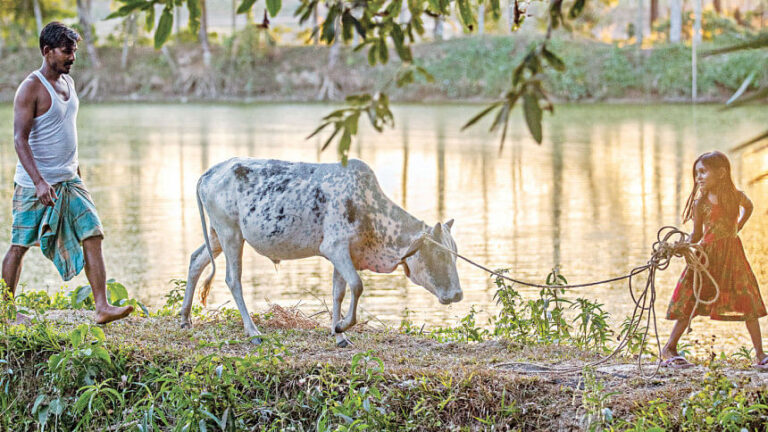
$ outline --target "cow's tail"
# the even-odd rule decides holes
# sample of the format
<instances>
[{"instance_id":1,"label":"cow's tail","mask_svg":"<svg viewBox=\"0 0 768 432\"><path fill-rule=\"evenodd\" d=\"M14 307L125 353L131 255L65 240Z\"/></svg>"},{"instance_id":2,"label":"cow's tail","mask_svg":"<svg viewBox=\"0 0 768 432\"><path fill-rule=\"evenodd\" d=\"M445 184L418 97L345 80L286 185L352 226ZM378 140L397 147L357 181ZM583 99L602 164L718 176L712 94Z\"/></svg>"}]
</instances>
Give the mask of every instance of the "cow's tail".
<instances>
[{"instance_id":1,"label":"cow's tail","mask_svg":"<svg viewBox=\"0 0 768 432\"><path fill-rule=\"evenodd\" d=\"M202 180L202 176L196 187L196 195L199 213L201 219L202 229L206 247L211 261L212 269L211 273L205 280L200 293L200 297L201 303L205 306L207 303L207 297L211 289L213 279L216 270L215 261L210 243L206 222L204 209L200 194L200 187Z\"/></svg>"}]
</instances>

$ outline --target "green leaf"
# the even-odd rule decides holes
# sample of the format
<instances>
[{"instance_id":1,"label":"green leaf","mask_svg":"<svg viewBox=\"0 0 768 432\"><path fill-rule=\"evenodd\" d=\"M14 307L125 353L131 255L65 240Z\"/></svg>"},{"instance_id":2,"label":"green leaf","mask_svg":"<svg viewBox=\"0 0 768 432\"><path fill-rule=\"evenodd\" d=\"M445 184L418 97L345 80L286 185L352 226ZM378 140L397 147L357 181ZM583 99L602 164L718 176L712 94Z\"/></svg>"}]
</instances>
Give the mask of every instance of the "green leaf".
<instances>
[{"instance_id":1,"label":"green leaf","mask_svg":"<svg viewBox=\"0 0 768 432\"><path fill-rule=\"evenodd\" d=\"M102 360L107 364L111 364L111 358L108 351L104 348L99 346L100 347L95 347L93 350L93 355Z\"/></svg>"},{"instance_id":2,"label":"green leaf","mask_svg":"<svg viewBox=\"0 0 768 432\"><path fill-rule=\"evenodd\" d=\"M247 12L252 8L256 1L257 0L243 0L241 4L238 7L236 11L237 14L242 14Z\"/></svg>"},{"instance_id":3,"label":"green leaf","mask_svg":"<svg viewBox=\"0 0 768 432\"><path fill-rule=\"evenodd\" d=\"M41 429L44 430L47 422L49 411L49 410L48 406L45 406L45 407L39 410L37 414L38 421L41 426Z\"/></svg>"},{"instance_id":4,"label":"green leaf","mask_svg":"<svg viewBox=\"0 0 768 432\"><path fill-rule=\"evenodd\" d=\"M348 157L349 150L351 145L351 138L350 131L345 128L343 135L339 142L338 149L338 153L341 160L342 165L345 166L347 165Z\"/></svg>"},{"instance_id":5,"label":"green leaf","mask_svg":"<svg viewBox=\"0 0 768 432\"><path fill-rule=\"evenodd\" d=\"M525 119L530 132L537 143L541 145L542 139L542 111L538 104L538 100L531 92L526 92L523 96L523 106Z\"/></svg>"},{"instance_id":6,"label":"green leaf","mask_svg":"<svg viewBox=\"0 0 768 432\"><path fill-rule=\"evenodd\" d=\"M154 45L155 49L160 49L169 37L171 33L173 21L173 15L172 10L166 7L163 11L158 24L157 28L155 32L154 41Z\"/></svg>"},{"instance_id":7,"label":"green leaf","mask_svg":"<svg viewBox=\"0 0 768 432\"><path fill-rule=\"evenodd\" d=\"M586 1L587 0L576 0L572 6L569 12L569 17L573 19L573 18L577 18L583 11Z\"/></svg>"},{"instance_id":8,"label":"green leaf","mask_svg":"<svg viewBox=\"0 0 768 432\"><path fill-rule=\"evenodd\" d=\"M56 416L60 416L63 412L64 408L64 404L61 402L60 398L57 398L52 400L49 404L49 412Z\"/></svg>"},{"instance_id":9,"label":"green leaf","mask_svg":"<svg viewBox=\"0 0 768 432\"><path fill-rule=\"evenodd\" d=\"M414 71L409 69L397 74L396 83L396 87L402 87L408 84L413 83L414 79Z\"/></svg>"},{"instance_id":10,"label":"green leaf","mask_svg":"<svg viewBox=\"0 0 768 432\"><path fill-rule=\"evenodd\" d=\"M496 102L489 106L484 109L468 121L461 129L462 131L470 127L476 123L488 114L494 109L501 105L504 102Z\"/></svg>"},{"instance_id":11,"label":"green leaf","mask_svg":"<svg viewBox=\"0 0 768 432\"><path fill-rule=\"evenodd\" d=\"M271 17L275 17L279 12L281 10L282 2L281 0L266 0L267 9Z\"/></svg>"},{"instance_id":12,"label":"green leaf","mask_svg":"<svg viewBox=\"0 0 768 432\"><path fill-rule=\"evenodd\" d=\"M121 284L117 282L107 284L107 291L109 292L110 304L117 305L121 300L128 299L128 293L126 288Z\"/></svg>"},{"instance_id":13,"label":"green leaf","mask_svg":"<svg viewBox=\"0 0 768 432\"><path fill-rule=\"evenodd\" d=\"M475 29L476 25L476 21L474 13L469 0L457 0L459 10L461 19L464 27L471 31Z\"/></svg>"},{"instance_id":14,"label":"green leaf","mask_svg":"<svg viewBox=\"0 0 768 432\"><path fill-rule=\"evenodd\" d=\"M105 342L106 340L105 334L101 328L94 326L90 327L90 332L93 337L100 342Z\"/></svg>"},{"instance_id":15,"label":"green leaf","mask_svg":"<svg viewBox=\"0 0 768 432\"><path fill-rule=\"evenodd\" d=\"M85 285L77 288L74 293L72 306L76 308L80 306L91 294L92 291L90 285Z\"/></svg>"},{"instance_id":16,"label":"green leaf","mask_svg":"<svg viewBox=\"0 0 768 432\"><path fill-rule=\"evenodd\" d=\"M155 12L154 5L151 3L147 3L150 7L146 9L145 25L145 29L148 33L149 32L154 28L155 20Z\"/></svg>"},{"instance_id":17,"label":"green leaf","mask_svg":"<svg viewBox=\"0 0 768 432\"><path fill-rule=\"evenodd\" d=\"M547 62L555 69L560 72L566 71L566 67L563 61L553 53L547 50L546 47L543 47L542 54Z\"/></svg>"},{"instance_id":18,"label":"green leaf","mask_svg":"<svg viewBox=\"0 0 768 432\"><path fill-rule=\"evenodd\" d=\"M341 127L338 123L335 125L335 129L334 131L324 144L321 149L321 151L325 150L329 145L333 139L338 133L341 129Z\"/></svg>"},{"instance_id":19,"label":"green leaf","mask_svg":"<svg viewBox=\"0 0 768 432\"><path fill-rule=\"evenodd\" d=\"M371 45L368 52L368 62L370 66L374 66L376 64L377 60L377 54L378 50L377 43L375 42L371 44Z\"/></svg>"},{"instance_id":20,"label":"green leaf","mask_svg":"<svg viewBox=\"0 0 768 432\"><path fill-rule=\"evenodd\" d=\"M143 0L139 0L127 4L121 7L116 11L108 15L104 20L127 16L137 10L142 8L147 2Z\"/></svg>"},{"instance_id":21,"label":"green leaf","mask_svg":"<svg viewBox=\"0 0 768 432\"><path fill-rule=\"evenodd\" d=\"M311 134L306 137L306 139L309 139L316 135L320 132L325 128L331 124L330 122L326 122L314 130Z\"/></svg>"},{"instance_id":22,"label":"green leaf","mask_svg":"<svg viewBox=\"0 0 768 432\"><path fill-rule=\"evenodd\" d=\"M435 79L433 75L428 72L425 68L418 66L417 65L416 70L416 71L422 75L426 81L430 83L434 83Z\"/></svg>"},{"instance_id":23,"label":"green leaf","mask_svg":"<svg viewBox=\"0 0 768 432\"><path fill-rule=\"evenodd\" d=\"M199 0L187 0L187 8L189 12L189 25L190 29L193 33L197 33L199 30L200 24L201 8L200 10Z\"/></svg>"},{"instance_id":24,"label":"green leaf","mask_svg":"<svg viewBox=\"0 0 768 432\"><path fill-rule=\"evenodd\" d=\"M382 64L386 64L388 61L388 48L385 39L381 38L380 40L379 38L378 45L379 51L378 53L379 59Z\"/></svg>"},{"instance_id":25,"label":"green leaf","mask_svg":"<svg viewBox=\"0 0 768 432\"><path fill-rule=\"evenodd\" d=\"M40 405L45 399L46 395L42 394L41 394L37 396L33 405L32 412L34 414L37 412Z\"/></svg>"}]
</instances>

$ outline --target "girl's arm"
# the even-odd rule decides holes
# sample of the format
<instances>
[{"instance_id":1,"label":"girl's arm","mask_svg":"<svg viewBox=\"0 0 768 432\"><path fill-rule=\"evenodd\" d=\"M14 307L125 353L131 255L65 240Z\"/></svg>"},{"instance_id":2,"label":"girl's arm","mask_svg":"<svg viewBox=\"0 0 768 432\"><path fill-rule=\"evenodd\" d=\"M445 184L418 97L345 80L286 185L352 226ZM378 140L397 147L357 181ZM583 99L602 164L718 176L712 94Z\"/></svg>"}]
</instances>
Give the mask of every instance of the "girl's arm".
<instances>
[{"instance_id":1,"label":"girl's arm","mask_svg":"<svg viewBox=\"0 0 768 432\"><path fill-rule=\"evenodd\" d=\"M741 206L740 216L738 220L738 231L740 231L749 219L753 211L753 204L743 191L741 193L741 197L739 205Z\"/></svg>"},{"instance_id":2,"label":"girl's arm","mask_svg":"<svg viewBox=\"0 0 768 432\"><path fill-rule=\"evenodd\" d=\"M697 243L701 240L703 233L703 221L701 208L700 203L700 199L707 199L707 197L705 196L694 202L693 217L693 230L691 234L689 239L690 243Z\"/></svg>"}]
</instances>

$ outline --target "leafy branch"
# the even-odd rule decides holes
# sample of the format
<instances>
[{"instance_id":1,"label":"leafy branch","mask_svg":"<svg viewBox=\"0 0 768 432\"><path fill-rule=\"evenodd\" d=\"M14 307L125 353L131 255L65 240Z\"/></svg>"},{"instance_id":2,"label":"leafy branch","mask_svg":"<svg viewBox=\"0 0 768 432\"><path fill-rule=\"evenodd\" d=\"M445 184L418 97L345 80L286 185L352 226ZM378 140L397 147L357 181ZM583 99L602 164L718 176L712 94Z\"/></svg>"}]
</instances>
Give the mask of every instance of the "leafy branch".
<instances>
[{"instance_id":1,"label":"leafy branch","mask_svg":"<svg viewBox=\"0 0 768 432\"><path fill-rule=\"evenodd\" d=\"M351 144L351 137L357 135L359 118L364 112L368 117L371 124L378 132L382 132L385 126L394 127L394 118L390 109L387 94L378 93L373 96L369 94L353 95L346 98L347 107L334 111L323 118L323 122L307 139L311 138L329 126L333 126L333 132L326 140L321 150L325 150L337 135L341 134L338 144L338 154L342 164L346 165Z\"/></svg>"}]
</instances>

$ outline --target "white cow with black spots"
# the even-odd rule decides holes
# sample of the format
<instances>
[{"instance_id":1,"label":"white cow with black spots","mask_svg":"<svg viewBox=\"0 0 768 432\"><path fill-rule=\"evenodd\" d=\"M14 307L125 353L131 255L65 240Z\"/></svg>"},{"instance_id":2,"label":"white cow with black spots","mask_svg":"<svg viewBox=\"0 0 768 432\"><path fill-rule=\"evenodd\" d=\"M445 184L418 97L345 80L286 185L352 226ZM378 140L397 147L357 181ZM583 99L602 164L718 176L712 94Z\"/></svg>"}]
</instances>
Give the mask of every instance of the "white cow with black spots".
<instances>
[{"instance_id":1,"label":"white cow with black spots","mask_svg":"<svg viewBox=\"0 0 768 432\"><path fill-rule=\"evenodd\" d=\"M204 268L223 250L226 258L226 280L243 320L246 332L256 344L260 342L260 333L253 322L243 300L241 280L243 245L245 241L258 252L275 262L321 255L333 263L333 305L331 329L338 346L343 347L348 343L343 333L356 323L356 308L364 287L357 271L370 270L380 273L391 273L401 264L410 280L432 292L443 305L461 301L462 292L456 268L456 257L443 248L456 252L456 245L450 232L453 221L431 227L411 215L384 195L371 168L360 160L350 160L346 167L339 164L316 164L244 158L234 158L212 167L202 175L197 185L197 198L206 242L191 255L185 296L180 315L183 328L191 325L189 316L197 282ZM348 284L352 295L347 316L340 320L340 308ZM215 263L211 274L205 281L201 294L204 305L215 271ZM210 233L206 228L204 210L210 218Z\"/></svg>"}]
</instances>

